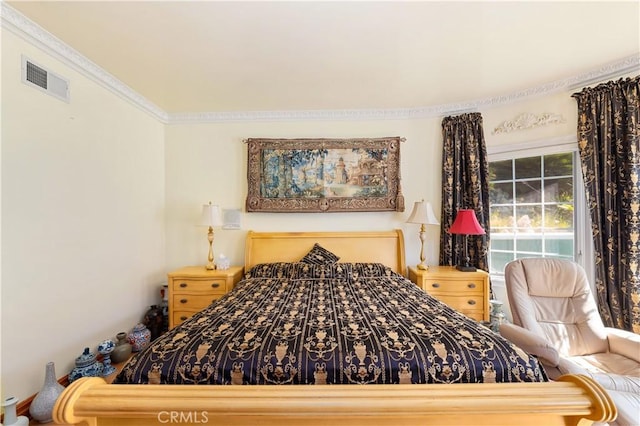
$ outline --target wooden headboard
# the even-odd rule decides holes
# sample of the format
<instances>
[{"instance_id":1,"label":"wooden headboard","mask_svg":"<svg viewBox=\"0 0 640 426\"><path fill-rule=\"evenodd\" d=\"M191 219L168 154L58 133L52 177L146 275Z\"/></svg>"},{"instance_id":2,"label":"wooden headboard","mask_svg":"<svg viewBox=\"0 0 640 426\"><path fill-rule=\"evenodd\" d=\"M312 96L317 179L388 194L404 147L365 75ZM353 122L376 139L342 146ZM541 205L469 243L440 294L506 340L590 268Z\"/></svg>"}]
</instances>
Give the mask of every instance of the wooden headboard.
<instances>
[{"instance_id":1,"label":"wooden headboard","mask_svg":"<svg viewBox=\"0 0 640 426\"><path fill-rule=\"evenodd\" d=\"M405 252L403 234L400 229L389 231L345 232L260 232L248 231L245 248L245 271L259 263L284 262L298 262L316 243L340 257L340 262L377 262L388 266L398 273L406 276Z\"/></svg>"}]
</instances>

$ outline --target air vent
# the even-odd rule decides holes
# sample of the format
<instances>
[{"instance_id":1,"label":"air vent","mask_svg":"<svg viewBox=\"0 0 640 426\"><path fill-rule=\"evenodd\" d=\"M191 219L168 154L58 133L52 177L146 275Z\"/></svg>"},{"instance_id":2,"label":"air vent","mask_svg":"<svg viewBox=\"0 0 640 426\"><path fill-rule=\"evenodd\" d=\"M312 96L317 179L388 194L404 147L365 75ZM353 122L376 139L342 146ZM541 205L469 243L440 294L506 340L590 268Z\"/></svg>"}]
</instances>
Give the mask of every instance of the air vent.
<instances>
[{"instance_id":1,"label":"air vent","mask_svg":"<svg viewBox=\"0 0 640 426\"><path fill-rule=\"evenodd\" d=\"M34 87L63 101L69 102L69 81L62 77L36 64L31 60L23 56L22 59L22 82L30 86Z\"/></svg>"}]
</instances>

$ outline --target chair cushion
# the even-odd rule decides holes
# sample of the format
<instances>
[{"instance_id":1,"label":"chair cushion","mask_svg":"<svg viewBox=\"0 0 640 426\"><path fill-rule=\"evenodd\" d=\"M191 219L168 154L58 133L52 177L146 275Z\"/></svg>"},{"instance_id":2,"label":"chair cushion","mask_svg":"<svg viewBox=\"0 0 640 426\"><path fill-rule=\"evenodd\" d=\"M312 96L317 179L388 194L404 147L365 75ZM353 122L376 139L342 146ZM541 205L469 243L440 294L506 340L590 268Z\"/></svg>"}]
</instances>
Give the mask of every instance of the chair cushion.
<instances>
[{"instance_id":1,"label":"chair cushion","mask_svg":"<svg viewBox=\"0 0 640 426\"><path fill-rule=\"evenodd\" d=\"M508 297L514 323L546 338L561 356L577 356L608 351L608 346L605 329L600 317L584 271L580 266L573 262L565 260L544 258L517 259L505 266L505 277Z\"/></svg>"},{"instance_id":2,"label":"chair cushion","mask_svg":"<svg viewBox=\"0 0 640 426\"><path fill-rule=\"evenodd\" d=\"M564 374L584 374L591 375L601 373L607 373L625 376L632 376L640 378L640 365L633 360L621 355L609 352L603 352L594 354L582 356L561 357L558 364L559 371Z\"/></svg>"},{"instance_id":3,"label":"chair cushion","mask_svg":"<svg viewBox=\"0 0 640 426\"><path fill-rule=\"evenodd\" d=\"M640 425L640 393L613 391L607 391L616 407L618 414L616 420L609 426L635 426Z\"/></svg>"}]
</instances>

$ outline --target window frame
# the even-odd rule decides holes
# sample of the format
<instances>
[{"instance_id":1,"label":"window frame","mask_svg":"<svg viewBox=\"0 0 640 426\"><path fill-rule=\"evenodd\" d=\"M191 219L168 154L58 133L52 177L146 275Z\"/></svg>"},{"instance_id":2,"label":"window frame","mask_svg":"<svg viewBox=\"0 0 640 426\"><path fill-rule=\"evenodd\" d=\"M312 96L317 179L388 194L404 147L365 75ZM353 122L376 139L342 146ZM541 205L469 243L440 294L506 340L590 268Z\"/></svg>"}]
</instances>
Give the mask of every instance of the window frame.
<instances>
[{"instance_id":1,"label":"window frame","mask_svg":"<svg viewBox=\"0 0 640 426\"><path fill-rule=\"evenodd\" d=\"M487 154L489 162L572 152L575 156L573 177L574 191L574 261L585 269L589 282L593 283L594 271L593 261L586 261L593 258L593 241L591 237L591 224L589 211L587 210L586 195L578 150L577 139L574 135L570 137L552 138L524 143L492 146L487 146ZM491 274L492 282L504 285L504 275Z\"/></svg>"}]
</instances>

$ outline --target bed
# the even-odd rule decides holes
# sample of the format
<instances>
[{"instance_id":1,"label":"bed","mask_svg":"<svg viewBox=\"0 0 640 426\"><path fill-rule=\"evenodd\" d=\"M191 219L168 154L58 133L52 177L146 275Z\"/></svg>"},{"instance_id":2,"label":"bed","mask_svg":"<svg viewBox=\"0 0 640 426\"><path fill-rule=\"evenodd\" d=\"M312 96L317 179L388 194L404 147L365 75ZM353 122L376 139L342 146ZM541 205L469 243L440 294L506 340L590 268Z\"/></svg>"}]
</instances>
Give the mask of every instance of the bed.
<instances>
[{"instance_id":1,"label":"bed","mask_svg":"<svg viewBox=\"0 0 640 426\"><path fill-rule=\"evenodd\" d=\"M129 361L112 385L97 377L73 381L56 403L54 418L59 423L120 424L208 423L229 425L288 424L452 424L577 424L581 421L611 421L617 412L605 390L585 376L567 376L550 383L537 360L486 328L432 298L403 277L406 269L402 231L378 232L266 233L248 231L245 249L245 278L229 294L167 333Z\"/></svg>"}]
</instances>

